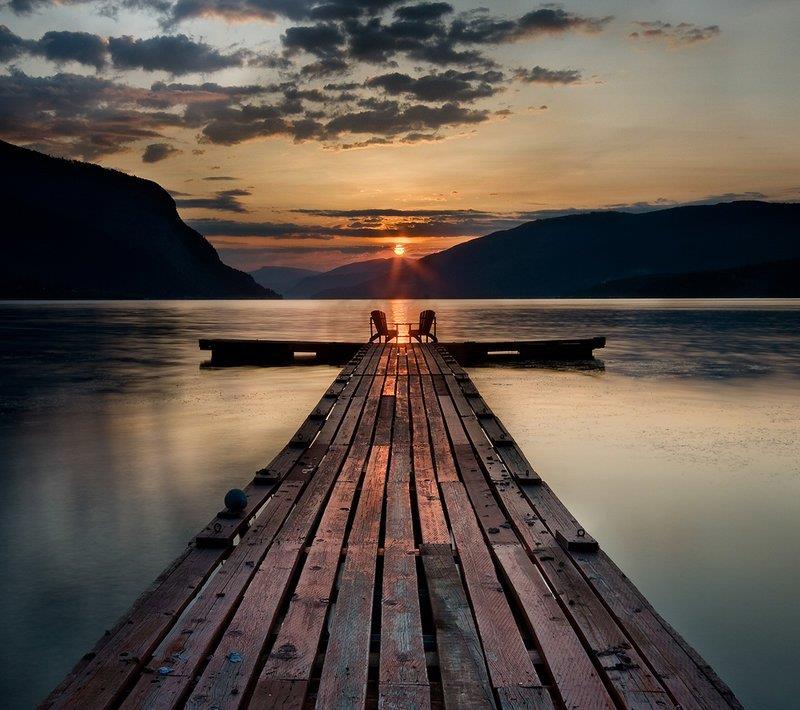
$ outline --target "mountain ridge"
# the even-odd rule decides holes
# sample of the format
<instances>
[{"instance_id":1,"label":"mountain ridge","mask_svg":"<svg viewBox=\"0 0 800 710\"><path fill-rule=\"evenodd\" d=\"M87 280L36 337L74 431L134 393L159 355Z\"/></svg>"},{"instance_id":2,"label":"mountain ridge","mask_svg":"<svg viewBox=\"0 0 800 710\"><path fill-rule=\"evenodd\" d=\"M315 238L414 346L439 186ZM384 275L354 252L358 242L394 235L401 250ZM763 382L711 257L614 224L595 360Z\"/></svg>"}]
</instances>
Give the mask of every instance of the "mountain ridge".
<instances>
[{"instance_id":1,"label":"mountain ridge","mask_svg":"<svg viewBox=\"0 0 800 710\"><path fill-rule=\"evenodd\" d=\"M386 269L359 283L337 286L314 294L321 298L349 298L357 294L362 298L563 298L610 281L664 274L682 274L731 269L800 258L800 204L740 201L705 205L681 206L641 213L598 211L539 220L477 238L412 262L393 280Z\"/></svg>"},{"instance_id":2,"label":"mountain ridge","mask_svg":"<svg viewBox=\"0 0 800 710\"><path fill-rule=\"evenodd\" d=\"M250 276L223 263L211 243L181 220L172 197L154 182L89 163L56 158L0 141L0 207L6 217L0 240L5 256L0 265L0 298L274 298L278 295L258 285Z\"/></svg>"}]
</instances>

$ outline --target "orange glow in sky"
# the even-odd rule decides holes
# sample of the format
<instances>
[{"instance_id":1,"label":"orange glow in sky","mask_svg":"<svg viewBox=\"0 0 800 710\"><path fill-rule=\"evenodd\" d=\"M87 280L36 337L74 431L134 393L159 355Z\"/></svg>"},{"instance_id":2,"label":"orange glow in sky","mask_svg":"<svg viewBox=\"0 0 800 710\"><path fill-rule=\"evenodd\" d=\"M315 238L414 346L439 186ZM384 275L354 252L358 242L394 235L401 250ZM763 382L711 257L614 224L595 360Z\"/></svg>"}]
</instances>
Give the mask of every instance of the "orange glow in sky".
<instances>
[{"instance_id":1,"label":"orange glow in sky","mask_svg":"<svg viewBox=\"0 0 800 710\"><path fill-rule=\"evenodd\" d=\"M395 255L400 256L404 256L406 252L406 247L402 244L396 244L393 249Z\"/></svg>"}]
</instances>

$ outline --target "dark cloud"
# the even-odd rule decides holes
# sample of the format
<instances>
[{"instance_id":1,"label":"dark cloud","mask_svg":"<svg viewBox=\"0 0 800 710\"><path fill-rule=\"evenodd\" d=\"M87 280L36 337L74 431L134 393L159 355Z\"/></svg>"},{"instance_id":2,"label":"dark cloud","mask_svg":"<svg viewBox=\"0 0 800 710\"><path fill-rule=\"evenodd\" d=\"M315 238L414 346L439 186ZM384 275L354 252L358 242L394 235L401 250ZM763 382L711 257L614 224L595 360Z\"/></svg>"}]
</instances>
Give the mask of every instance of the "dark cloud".
<instances>
[{"instance_id":1,"label":"dark cloud","mask_svg":"<svg viewBox=\"0 0 800 710\"><path fill-rule=\"evenodd\" d=\"M275 222L242 222L230 220L210 218L189 221L190 226L206 236L254 237L259 238L286 239L306 239L310 238L329 239L336 235L341 235L341 231L337 228L318 225L303 225L295 223Z\"/></svg>"},{"instance_id":2,"label":"dark cloud","mask_svg":"<svg viewBox=\"0 0 800 710\"><path fill-rule=\"evenodd\" d=\"M24 39L11 32L7 26L0 25L0 62L8 62L24 54L39 56L57 63L73 61L100 69L105 65L107 49L105 40L97 35L83 32L55 31L46 32L39 40L30 40Z\"/></svg>"},{"instance_id":3,"label":"dark cloud","mask_svg":"<svg viewBox=\"0 0 800 710\"><path fill-rule=\"evenodd\" d=\"M36 44L35 54L42 56L49 60L56 62L74 61L86 65L93 66L99 70L105 65L107 49L105 40L97 35L84 32L56 31L47 31Z\"/></svg>"},{"instance_id":4,"label":"dark cloud","mask_svg":"<svg viewBox=\"0 0 800 710\"><path fill-rule=\"evenodd\" d=\"M229 176L208 176L201 179L207 181L235 181L239 179L235 177Z\"/></svg>"},{"instance_id":5,"label":"dark cloud","mask_svg":"<svg viewBox=\"0 0 800 710\"><path fill-rule=\"evenodd\" d=\"M600 31L614 18L610 16L599 18L587 17L573 13L558 7L543 7L528 13L517 19L505 19L483 14L459 17L453 22L450 31L450 39L455 42L465 44L501 44L548 34L563 34L569 32L578 32L595 33Z\"/></svg>"},{"instance_id":6,"label":"dark cloud","mask_svg":"<svg viewBox=\"0 0 800 710\"><path fill-rule=\"evenodd\" d=\"M453 8L449 3L441 2L424 2L413 5L406 5L398 8L393 12L399 19L409 21L426 21L437 20L441 18L445 15L453 12Z\"/></svg>"},{"instance_id":7,"label":"dark cloud","mask_svg":"<svg viewBox=\"0 0 800 710\"><path fill-rule=\"evenodd\" d=\"M197 42L182 34L157 36L149 39L135 39L129 36L104 38L87 32L48 31L38 40L28 40L18 37L5 26L0 25L0 61L7 62L23 54L42 57L57 63L73 61L101 70L110 59L116 69L143 69L147 71L163 70L176 75L191 73L207 73L231 67L243 66L246 61L259 65L263 58L242 50L226 55L204 42Z\"/></svg>"},{"instance_id":8,"label":"dark cloud","mask_svg":"<svg viewBox=\"0 0 800 710\"><path fill-rule=\"evenodd\" d=\"M0 62L8 62L29 51L28 42L15 34L6 25L0 25Z\"/></svg>"},{"instance_id":9,"label":"dark cloud","mask_svg":"<svg viewBox=\"0 0 800 710\"><path fill-rule=\"evenodd\" d=\"M470 209L461 210L443 209L423 209L411 210L407 209L385 208L350 209L351 210L333 209L296 208L290 211L300 214L312 215L320 217L332 217L355 218L365 217L370 218L399 217L464 217L489 216L493 213Z\"/></svg>"},{"instance_id":10,"label":"dark cloud","mask_svg":"<svg viewBox=\"0 0 800 710\"><path fill-rule=\"evenodd\" d=\"M530 69L519 68L515 71L514 76L517 79L527 83L556 84L570 84L580 81L581 77L580 71L572 69L552 70L538 65Z\"/></svg>"},{"instance_id":11,"label":"dark cloud","mask_svg":"<svg viewBox=\"0 0 800 710\"><path fill-rule=\"evenodd\" d=\"M142 69L148 71L163 70L176 75L198 72L202 73L211 72L243 64L245 53L240 51L225 56L214 48L202 42L195 42L184 34L159 36L148 39L135 39L129 36L109 38L108 47L114 66L119 69Z\"/></svg>"},{"instance_id":12,"label":"dark cloud","mask_svg":"<svg viewBox=\"0 0 800 710\"><path fill-rule=\"evenodd\" d=\"M135 141L160 138L162 128L182 125L181 117L171 112L142 110L140 103L149 97L150 90L122 85L102 78L63 73L48 77L32 77L13 69L9 74L0 75L0 135L9 140L25 144L37 143L53 154L91 159L117 152Z\"/></svg>"},{"instance_id":13,"label":"dark cloud","mask_svg":"<svg viewBox=\"0 0 800 710\"><path fill-rule=\"evenodd\" d=\"M303 66L300 71L300 75L305 79L316 79L346 72L349 68L349 64L345 60L335 56L330 56Z\"/></svg>"},{"instance_id":14,"label":"dark cloud","mask_svg":"<svg viewBox=\"0 0 800 710\"><path fill-rule=\"evenodd\" d=\"M335 52L340 50L345 41L345 37L337 26L332 24L319 24L310 26L289 27L281 39L288 52L304 51L322 57L328 56Z\"/></svg>"},{"instance_id":15,"label":"dark cloud","mask_svg":"<svg viewBox=\"0 0 800 710\"><path fill-rule=\"evenodd\" d=\"M177 0L172 19L213 15L233 17L283 17L299 23L283 33L281 54L223 50L181 34L136 38L129 36L104 38L86 33L48 32L38 40L21 39L5 27L0 28L0 56L10 60L24 54L36 54L58 62L72 60L100 69L164 71L174 75L211 72L231 67L261 66L277 70L275 83L235 87L211 83L156 82L148 89L68 74L34 78L13 72L0 79L0 91L8 91L8 101L0 107L0 135L25 143L46 142L54 152L91 159L139 146L170 144L170 129L191 129L201 143L231 145L254 139L281 137L297 141L319 141L332 150L396 144L411 144L445 139L449 131L477 125L511 111L472 103L496 95L505 88L508 77L480 52L487 46L548 33L591 32L601 29L608 19L587 17L549 5L512 20L494 16L490 11L452 14L453 7L447 2L406 3L384 0ZM400 72L387 69L363 83L325 78L354 70L359 62L391 64L401 59L424 63L427 68ZM538 66L515 75L518 80L548 83L574 83L580 76L576 69L552 70ZM134 2L158 9L162 0L111 0L117 2Z\"/></svg>"},{"instance_id":16,"label":"dark cloud","mask_svg":"<svg viewBox=\"0 0 800 710\"><path fill-rule=\"evenodd\" d=\"M181 151L166 143L153 143L148 145L147 145L142 155L142 162L147 163L153 163L161 161L173 155L181 152Z\"/></svg>"},{"instance_id":17,"label":"dark cloud","mask_svg":"<svg viewBox=\"0 0 800 710\"><path fill-rule=\"evenodd\" d=\"M659 21L639 21L633 23L636 29L629 36L635 39L660 40L672 46L684 46L708 41L719 35L721 31L718 25L699 26L692 23L684 22L676 24Z\"/></svg>"},{"instance_id":18,"label":"dark cloud","mask_svg":"<svg viewBox=\"0 0 800 710\"><path fill-rule=\"evenodd\" d=\"M488 71L484 72L448 70L447 71L413 78L406 74L396 72L373 77L365 83L372 88L378 87L392 95L408 95L422 101L432 102L447 101L471 101L492 96L500 90L497 85L505 79L501 71Z\"/></svg>"},{"instance_id":19,"label":"dark cloud","mask_svg":"<svg viewBox=\"0 0 800 710\"><path fill-rule=\"evenodd\" d=\"M390 101L369 110L346 113L333 118L326 124L326 134L334 136L344 133L374 133L389 136L408 131L421 131L450 126L479 123L488 119L488 111L468 109L451 102L435 107L420 104L404 105Z\"/></svg>"},{"instance_id":20,"label":"dark cloud","mask_svg":"<svg viewBox=\"0 0 800 710\"><path fill-rule=\"evenodd\" d=\"M245 206L240 202L239 197L247 196L251 194L248 190L238 189L232 189L217 192L214 197L195 197L181 198L176 200L176 204L179 208L196 209L205 209L219 211L242 213L248 212Z\"/></svg>"},{"instance_id":21,"label":"dark cloud","mask_svg":"<svg viewBox=\"0 0 800 710\"><path fill-rule=\"evenodd\" d=\"M355 82L342 82L338 83L329 83L324 85L324 90L329 91L351 91L355 89L359 88L359 84Z\"/></svg>"},{"instance_id":22,"label":"dark cloud","mask_svg":"<svg viewBox=\"0 0 800 710\"><path fill-rule=\"evenodd\" d=\"M594 18L573 13L557 7L546 6L515 19L494 16L490 13L464 13L451 20L446 19L453 7L446 3L429 2L398 7L388 21L381 16L328 17L326 22L289 28L282 39L289 52L303 51L321 57L336 57L341 61L388 63L399 55L441 66L453 65L490 67L494 63L482 55L474 46L502 44L547 34L561 34L569 32L597 33L610 21L611 17ZM341 53L346 42L346 57Z\"/></svg>"},{"instance_id":23,"label":"dark cloud","mask_svg":"<svg viewBox=\"0 0 800 710\"><path fill-rule=\"evenodd\" d=\"M342 224L303 224L292 222L243 222L225 219L207 219L191 220L190 225L202 234L212 237L227 237L260 238L278 240L297 239L382 238L418 237L443 238L483 234L519 224L521 220L517 217L510 217L469 210L355 210L351 211L298 209L293 212L322 217L337 217L346 219Z\"/></svg>"},{"instance_id":24,"label":"dark cloud","mask_svg":"<svg viewBox=\"0 0 800 710\"><path fill-rule=\"evenodd\" d=\"M171 20L177 22L194 17L205 17L216 16L232 21L255 19L273 21L281 16L295 21L314 20L330 21L357 17L363 14L374 14L399 3L398 0L334 0L330 2L321 2L317 0L179 0L172 8ZM11 0L15 2L30 2L30 0Z\"/></svg>"}]
</instances>

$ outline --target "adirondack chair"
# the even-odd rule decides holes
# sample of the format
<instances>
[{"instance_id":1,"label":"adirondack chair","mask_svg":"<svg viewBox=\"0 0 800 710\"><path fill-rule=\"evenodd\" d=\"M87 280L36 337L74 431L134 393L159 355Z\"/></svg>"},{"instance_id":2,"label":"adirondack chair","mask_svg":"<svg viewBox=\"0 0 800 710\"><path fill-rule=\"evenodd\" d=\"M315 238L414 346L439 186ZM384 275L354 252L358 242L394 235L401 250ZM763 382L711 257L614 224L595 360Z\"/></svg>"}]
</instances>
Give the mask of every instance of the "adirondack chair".
<instances>
[{"instance_id":1,"label":"adirondack chair","mask_svg":"<svg viewBox=\"0 0 800 710\"><path fill-rule=\"evenodd\" d=\"M386 315L383 311L377 310L372 310L370 317L370 331L371 335L369 341L372 342L376 340L380 342L383 337L387 343L398 336L398 329L388 329Z\"/></svg>"},{"instance_id":2,"label":"adirondack chair","mask_svg":"<svg viewBox=\"0 0 800 710\"><path fill-rule=\"evenodd\" d=\"M421 343L424 336L428 341L439 342L436 333L436 315L434 310L425 310L420 313L419 324L418 328L411 328L409 332L410 337L414 338Z\"/></svg>"}]
</instances>

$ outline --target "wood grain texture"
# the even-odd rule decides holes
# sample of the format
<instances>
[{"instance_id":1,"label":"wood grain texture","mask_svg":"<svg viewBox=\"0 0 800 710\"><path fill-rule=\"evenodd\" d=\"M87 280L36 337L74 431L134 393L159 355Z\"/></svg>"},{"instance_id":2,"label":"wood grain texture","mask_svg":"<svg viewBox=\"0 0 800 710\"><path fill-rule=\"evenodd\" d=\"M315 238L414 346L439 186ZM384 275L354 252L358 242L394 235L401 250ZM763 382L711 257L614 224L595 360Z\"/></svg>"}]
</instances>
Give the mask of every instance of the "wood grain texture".
<instances>
[{"instance_id":1,"label":"wood grain texture","mask_svg":"<svg viewBox=\"0 0 800 710\"><path fill-rule=\"evenodd\" d=\"M411 436L409 414L409 378L400 374L397 383L391 453L386 491L386 506L384 542L379 674L379 702L382 707L406 707L413 702L418 708L430 707L430 697L423 640L416 563L411 494ZM404 357L398 369L400 373L408 372Z\"/></svg>"},{"instance_id":2,"label":"wood grain texture","mask_svg":"<svg viewBox=\"0 0 800 710\"><path fill-rule=\"evenodd\" d=\"M558 708L605 710L612 708L739 708L737 699L700 656L652 607L537 474L456 359L442 346L404 343L366 345L348 362L288 443L246 489L249 504L241 518L216 518L43 702L43 707L206 708L431 708Z\"/></svg>"}]
</instances>

